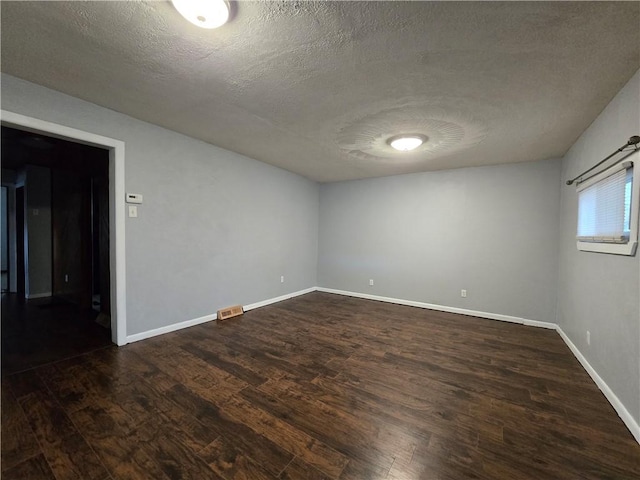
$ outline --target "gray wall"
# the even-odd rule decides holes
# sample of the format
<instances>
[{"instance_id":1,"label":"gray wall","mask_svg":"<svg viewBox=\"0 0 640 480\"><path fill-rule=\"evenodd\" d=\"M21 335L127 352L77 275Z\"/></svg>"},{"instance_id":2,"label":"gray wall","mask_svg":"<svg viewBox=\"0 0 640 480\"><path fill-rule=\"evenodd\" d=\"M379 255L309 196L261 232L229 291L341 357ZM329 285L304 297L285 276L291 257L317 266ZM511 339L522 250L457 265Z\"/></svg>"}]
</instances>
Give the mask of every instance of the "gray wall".
<instances>
[{"instance_id":1,"label":"gray wall","mask_svg":"<svg viewBox=\"0 0 640 480\"><path fill-rule=\"evenodd\" d=\"M639 290L640 265L637 254L633 257L612 255L578 251L575 242L577 223L577 197L575 188L561 184L562 200L561 211L558 306L558 323L598 373L619 398L636 421L640 421L640 327ZM571 178L595 164L627 141L630 136L640 134L640 72L638 72L583 134L565 156L562 163L562 181ZM591 331L591 346L586 343L586 330Z\"/></svg>"},{"instance_id":2,"label":"gray wall","mask_svg":"<svg viewBox=\"0 0 640 480\"><path fill-rule=\"evenodd\" d=\"M144 204L138 207L138 218L126 218L127 298L127 335L134 334L207 315L229 304L249 304L316 285L318 222L318 185L300 176L48 89L2 74L2 109L69 126L124 141L126 153L126 191L144 194ZM285 275L285 284L280 283L280 275Z\"/></svg>"},{"instance_id":3,"label":"gray wall","mask_svg":"<svg viewBox=\"0 0 640 480\"><path fill-rule=\"evenodd\" d=\"M560 161L551 160L531 163L443 171L321 185L318 285L325 287L520 317L532 320L555 322ZM461 298L460 289L467 289L468 298ZM368 279L374 279L374 287L369 286Z\"/></svg>"},{"instance_id":4,"label":"gray wall","mask_svg":"<svg viewBox=\"0 0 640 480\"><path fill-rule=\"evenodd\" d=\"M51 228L51 172L49 168L27 165L26 170L25 192L26 212L25 218L27 235L25 252L26 270L26 292L28 297L45 294L50 295L52 291L52 251Z\"/></svg>"}]
</instances>

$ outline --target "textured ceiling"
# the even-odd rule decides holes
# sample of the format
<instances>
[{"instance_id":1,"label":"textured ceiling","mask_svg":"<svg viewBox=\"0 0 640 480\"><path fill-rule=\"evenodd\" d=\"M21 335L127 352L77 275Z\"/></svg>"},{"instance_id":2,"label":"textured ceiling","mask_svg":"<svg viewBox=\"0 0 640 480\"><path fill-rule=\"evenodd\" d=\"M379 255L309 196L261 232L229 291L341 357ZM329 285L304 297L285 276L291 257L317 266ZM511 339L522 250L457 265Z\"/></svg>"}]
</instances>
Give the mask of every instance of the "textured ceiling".
<instances>
[{"instance_id":1,"label":"textured ceiling","mask_svg":"<svg viewBox=\"0 0 640 480\"><path fill-rule=\"evenodd\" d=\"M216 30L199 29L180 17L169 2L2 2L2 71L321 181L333 181L432 170L543 159L562 155L640 66L640 2L320 2L294 1L234 2L231 22ZM385 140L400 133L421 133L430 139L422 148L406 154L392 151ZM620 143L637 132L620 132Z\"/></svg>"}]
</instances>

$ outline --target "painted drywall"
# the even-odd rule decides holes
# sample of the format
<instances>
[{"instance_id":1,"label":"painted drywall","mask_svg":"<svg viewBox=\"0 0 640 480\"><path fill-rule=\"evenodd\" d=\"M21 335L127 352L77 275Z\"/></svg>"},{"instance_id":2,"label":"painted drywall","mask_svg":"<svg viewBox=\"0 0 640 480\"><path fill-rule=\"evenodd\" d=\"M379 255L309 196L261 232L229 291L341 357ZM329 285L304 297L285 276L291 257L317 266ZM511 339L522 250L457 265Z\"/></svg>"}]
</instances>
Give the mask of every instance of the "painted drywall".
<instances>
[{"instance_id":1,"label":"painted drywall","mask_svg":"<svg viewBox=\"0 0 640 480\"><path fill-rule=\"evenodd\" d=\"M600 161L626 142L630 136L640 134L640 70L618 94L566 154L562 163L560 245L559 253L558 314L557 322L588 361L613 391L636 421L640 422L640 264L637 253L634 257L612 255L578 251L575 242L577 223L577 196L575 187L564 185L564 181L575 176ZM591 332L591 346L587 345L586 330Z\"/></svg>"},{"instance_id":2,"label":"painted drywall","mask_svg":"<svg viewBox=\"0 0 640 480\"><path fill-rule=\"evenodd\" d=\"M350 291L550 322L555 322L559 196L560 163L557 159L519 164L461 169L321 185L318 286ZM467 290L467 298L461 298L461 289Z\"/></svg>"},{"instance_id":3,"label":"painted drywall","mask_svg":"<svg viewBox=\"0 0 640 480\"><path fill-rule=\"evenodd\" d=\"M127 335L132 335L208 315L229 304L248 304L311 287L316 285L319 185L300 176L188 137L7 75L2 75L2 109L14 112L120 140L125 142L125 179L127 192L144 194L144 203L138 207L138 218L127 218L126 229ZM286 282L279 282L282 274Z\"/></svg>"},{"instance_id":4,"label":"painted drywall","mask_svg":"<svg viewBox=\"0 0 640 480\"><path fill-rule=\"evenodd\" d=\"M27 165L26 170L25 192L26 212L25 216L27 245L25 259L27 265L26 272L26 293L28 297L52 295L52 253L51 230L51 172L49 168Z\"/></svg>"}]
</instances>

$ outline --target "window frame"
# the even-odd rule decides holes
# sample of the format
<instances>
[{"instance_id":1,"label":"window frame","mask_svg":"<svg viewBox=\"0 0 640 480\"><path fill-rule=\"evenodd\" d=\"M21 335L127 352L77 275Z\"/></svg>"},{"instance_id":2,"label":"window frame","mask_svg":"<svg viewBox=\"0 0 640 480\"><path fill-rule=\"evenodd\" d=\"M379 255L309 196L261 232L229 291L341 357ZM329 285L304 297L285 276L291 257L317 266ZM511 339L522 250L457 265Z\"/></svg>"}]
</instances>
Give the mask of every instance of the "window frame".
<instances>
[{"instance_id":1,"label":"window frame","mask_svg":"<svg viewBox=\"0 0 640 480\"><path fill-rule=\"evenodd\" d=\"M589 242L576 240L577 248L580 251L630 256L634 256L637 248L638 238L639 215L640 199L640 166L638 162L640 159L640 150L636 150L624 158L624 160L610 167L596 175L581 183L577 187L576 193L596 183L612 175L617 170L624 168L623 164L627 162L633 162L632 184L631 191L630 226L629 237L629 241L625 243ZM579 222L577 211L576 218Z\"/></svg>"}]
</instances>

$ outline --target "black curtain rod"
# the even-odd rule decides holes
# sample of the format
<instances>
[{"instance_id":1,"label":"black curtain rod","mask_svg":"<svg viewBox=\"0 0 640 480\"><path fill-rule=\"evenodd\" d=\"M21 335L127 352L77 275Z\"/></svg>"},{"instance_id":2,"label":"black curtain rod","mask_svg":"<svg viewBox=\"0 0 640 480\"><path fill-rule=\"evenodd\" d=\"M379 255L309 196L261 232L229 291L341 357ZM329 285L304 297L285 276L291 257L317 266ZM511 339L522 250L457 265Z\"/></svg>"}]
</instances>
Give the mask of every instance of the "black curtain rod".
<instances>
[{"instance_id":1,"label":"black curtain rod","mask_svg":"<svg viewBox=\"0 0 640 480\"><path fill-rule=\"evenodd\" d=\"M625 148L636 145L640 144L640 136L632 136L625 145L619 148L611 154L595 165L572 179L566 181L566 185L570 185L588 173L595 169L614 156L619 153L624 151ZM638 149L637 145L635 149L636 150Z\"/></svg>"}]
</instances>

